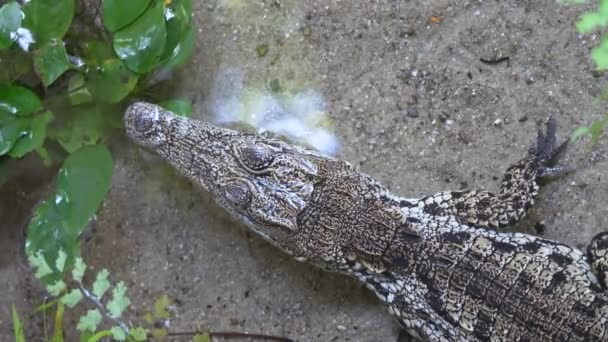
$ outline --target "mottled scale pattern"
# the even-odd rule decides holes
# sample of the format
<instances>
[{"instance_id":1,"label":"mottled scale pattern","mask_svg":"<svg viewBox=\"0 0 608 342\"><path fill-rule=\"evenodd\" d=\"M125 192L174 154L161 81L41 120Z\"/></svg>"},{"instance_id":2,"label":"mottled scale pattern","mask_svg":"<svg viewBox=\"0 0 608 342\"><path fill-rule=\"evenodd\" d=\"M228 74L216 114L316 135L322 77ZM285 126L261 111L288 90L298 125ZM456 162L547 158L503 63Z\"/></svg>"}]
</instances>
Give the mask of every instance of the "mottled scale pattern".
<instances>
[{"instance_id":1,"label":"mottled scale pattern","mask_svg":"<svg viewBox=\"0 0 608 342\"><path fill-rule=\"evenodd\" d=\"M310 262L329 271L344 273L362 281L382 300L401 326L414 336L428 341L608 341L608 231L597 235L584 253L561 243L503 229L521 220L533 204L539 190L538 178L558 175L565 169L550 165L565 145L555 146L556 122L549 119L546 130L539 132L536 144L527 155L507 169L498 194L477 190L447 191L416 199L395 196L371 177L355 170L347 162L278 140L216 127L206 123L178 117L152 104L135 102L125 113L125 124L128 135L137 143L157 153L187 177L210 193L221 206L267 240L299 260Z\"/></svg>"},{"instance_id":2,"label":"mottled scale pattern","mask_svg":"<svg viewBox=\"0 0 608 342\"><path fill-rule=\"evenodd\" d=\"M432 196L421 199L425 204L427 211L434 212L445 211L461 217L471 224L483 227L499 228L513 225L524 217L529 209L534 203L534 198L538 193L539 187L536 182L530 183L528 179L536 179L538 171L536 158L532 156L523 159L510 167L501 181L500 193L496 195L490 192L478 190L441 192Z\"/></svg>"}]
</instances>

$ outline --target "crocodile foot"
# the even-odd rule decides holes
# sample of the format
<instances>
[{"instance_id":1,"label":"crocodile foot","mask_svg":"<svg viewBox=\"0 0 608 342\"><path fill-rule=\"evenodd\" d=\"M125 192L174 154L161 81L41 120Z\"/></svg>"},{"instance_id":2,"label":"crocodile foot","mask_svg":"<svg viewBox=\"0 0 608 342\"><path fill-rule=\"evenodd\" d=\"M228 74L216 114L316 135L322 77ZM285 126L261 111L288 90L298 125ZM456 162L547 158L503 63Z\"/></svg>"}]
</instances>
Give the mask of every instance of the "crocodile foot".
<instances>
[{"instance_id":1,"label":"crocodile foot","mask_svg":"<svg viewBox=\"0 0 608 342\"><path fill-rule=\"evenodd\" d=\"M563 165L556 165L556 159L566 147L568 144L569 140L564 141L560 145L556 146L557 120L551 115L546 125L546 133L539 129L537 139L536 146L531 146L529 150L530 154L536 157L538 162L538 169L537 174L539 178L557 177L569 172L574 171L574 167Z\"/></svg>"}]
</instances>

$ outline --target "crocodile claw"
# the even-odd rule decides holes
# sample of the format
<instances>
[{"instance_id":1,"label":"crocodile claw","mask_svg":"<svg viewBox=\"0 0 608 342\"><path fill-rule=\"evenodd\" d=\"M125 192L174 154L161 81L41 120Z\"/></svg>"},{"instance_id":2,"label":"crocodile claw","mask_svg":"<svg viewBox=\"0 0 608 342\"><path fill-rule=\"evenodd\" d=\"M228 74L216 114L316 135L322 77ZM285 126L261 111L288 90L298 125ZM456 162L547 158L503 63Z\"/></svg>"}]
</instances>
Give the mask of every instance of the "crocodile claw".
<instances>
[{"instance_id":1,"label":"crocodile claw","mask_svg":"<svg viewBox=\"0 0 608 342\"><path fill-rule=\"evenodd\" d=\"M546 133L544 133L542 129L539 129L537 139L536 146L531 146L529 150L530 154L536 157L538 162L538 178L552 177L556 177L575 170L574 167L562 165L555 165L556 160L563 150L567 147L569 140L566 140L556 147L557 120L552 116L548 120L546 127Z\"/></svg>"}]
</instances>

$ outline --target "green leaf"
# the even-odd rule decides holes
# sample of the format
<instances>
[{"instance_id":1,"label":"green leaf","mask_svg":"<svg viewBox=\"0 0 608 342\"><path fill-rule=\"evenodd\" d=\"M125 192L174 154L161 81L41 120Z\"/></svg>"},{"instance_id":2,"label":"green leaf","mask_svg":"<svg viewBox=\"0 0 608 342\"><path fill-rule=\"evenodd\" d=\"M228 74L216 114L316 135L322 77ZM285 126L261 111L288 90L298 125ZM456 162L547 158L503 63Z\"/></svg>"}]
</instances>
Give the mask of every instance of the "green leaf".
<instances>
[{"instance_id":1,"label":"green leaf","mask_svg":"<svg viewBox=\"0 0 608 342\"><path fill-rule=\"evenodd\" d=\"M193 336L192 342L211 342L211 339L209 334L207 333L203 333L201 334L197 334Z\"/></svg>"},{"instance_id":2,"label":"green leaf","mask_svg":"<svg viewBox=\"0 0 608 342\"><path fill-rule=\"evenodd\" d=\"M1 156L9 152L18 140L22 137L28 134L28 128L30 124L30 119L26 118L21 118L15 117L14 119L4 123L2 123L2 114L0 114L0 156Z\"/></svg>"},{"instance_id":3,"label":"green leaf","mask_svg":"<svg viewBox=\"0 0 608 342\"><path fill-rule=\"evenodd\" d=\"M138 342L142 342L147 340L147 330L140 326L129 330L130 335L134 340Z\"/></svg>"},{"instance_id":4,"label":"green leaf","mask_svg":"<svg viewBox=\"0 0 608 342\"><path fill-rule=\"evenodd\" d=\"M13 42L11 38L11 34L21 27L22 18L22 14L21 9L19 4L13 1L11 1L3 5L0 9L0 49L4 49L10 47Z\"/></svg>"},{"instance_id":5,"label":"green leaf","mask_svg":"<svg viewBox=\"0 0 608 342\"><path fill-rule=\"evenodd\" d=\"M89 65L93 65L98 66L102 64L104 60L115 58L114 52L112 46L106 42L102 41L93 40L82 43L83 56Z\"/></svg>"},{"instance_id":6,"label":"green leaf","mask_svg":"<svg viewBox=\"0 0 608 342\"><path fill-rule=\"evenodd\" d=\"M25 16L23 26L29 29L33 32L37 46L42 46L54 38L61 39L67 31L71 23L74 13L74 0L31 0L24 5L23 10Z\"/></svg>"},{"instance_id":7,"label":"green leaf","mask_svg":"<svg viewBox=\"0 0 608 342\"><path fill-rule=\"evenodd\" d=\"M164 63L167 67L176 68L180 67L186 64L192 54L194 49L195 33L194 27L190 26L183 34L179 44L174 48L171 56L168 61Z\"/></svg>"},{"instance_id":8,"label":"green leaf","mask_svg":"<svg viewBox=\"0 0 608 342\"><path fill-rule=\"evenodd\" d=\"M12 48L10 49L0 50L0 84L9 84L22 77L25 75L29 75L32 69L32 61L31 54L26 53L20 49ZM25 40L19 36L15 38L21 39L24 43Z\"/></svg>"},{"instance_id":9,"label":"green leaf","mask_svg":"<svg viewBox=\"0 0 608 342\"><path fill-rule=\"evenodd\" d=\"M44 256L40 250L34 254L29 254L28 259L30 266L34 268L36 272L35 275L36 279L41 279L47 275L52 274L53 271L48 264Z\"/></svg>"},{"instance_id":10,"label":"green leaf","mask_svg":"<svg viewBox=\"0 0 608 342\"><path fill-rule=\"evenodd\" d=\"M91 102L93 97L90 92L85 85L84 76L80 73L76 73L69 78L68 85L68 95L70 102L73 106L84 104Z\"/></svg>"},{"instance_id":11,"label":"green leaf","mask_svg":"<svg viewBox=\"0 0 608 342\"><path fill-rule=\"evenodd\" d=\"M103 65L89 72L87 86L94 95L97 100L101 102L114 103L118 102L125 98L135 87L138 80L138 76L128 69L123 62L117 59L111 59L103 62Z\"/></svg>"},{"instance_id":12,"label":"green leaf","mask_svg":"<svg viewBox=\"0 0 608 342\"><path fill-rule=\"evenodd\" d=\"M95 146L88 146L81 149L68 157L59 173L58 184L58 191L63 195L61 198L55 197L56 203L62 209L66 210L61 212L65 214L66 222L80 234L97 210L110 186L113 165L110 153L105 146L99 145Z\"/></svg>"},{"instance_id":13,"label":"green leaf","mask_svg":"<svg viewBox=\"0 0 608 342\"><path fill-rule=\"evenodd\" d=\"M95 335L91 332L88 331L84 331L80 333L80 342L89 342L89 340Z\"/></svg>"},{"instance_id":14,"label":"green leaf","mask_svg":"<svg viewBox=\"0 0 608 342\"><path fill-rule=\"evenodd\" d=\"M576 23L576 28L578 32L582 34L586 34L605 26L608 24L608 16L602 13L598 12L587 12L582 15L580 19Z\"/></svg>"},{"instance_id":15,"label":"green leaf","mask_svg":"<svg viewBox=\"0 0 608 342\"><path fill-rule=\"evenodd\" d=\"M76 304L78 304L83 297L82 292L78 289L72 289L66 294L61 298L61 303L62 303L68 306L69 308L73 308Z\"/></svg>"},{"instance_id":16,"label":"green leaf","mask_svg":"<svg viewBox=\"0 0 608 342\"><path fill-rule=\"evenodd\" d=\"M154 339L155 340L164 341L168 335L168 333L167 329L163 328L153 328L151 333Z\"/></svg>"},{"instance_id":17,"label":"green leaf","mask_svg":"<svg viewBox=\"0 0 608 342\"><path fill-rule=\"evenodd\" d=\"M589 128L591 136L591 144L593 145L597 144L602 133L605 125L603 121L599 120L594 122L593 122L591 126Z\"/></svg>"},{"instance_id":18,"label":"green leaf","mask_svg":"<svg viewBox=\"0 0 608 342\"><path fill-rule=\"evenodd\" d=\"M123 311L131 304L130 299L126 295L127 288L123 281L120 281L114 288L112 291L112 299L107 303L106 307L111 317L117 318L122 316Z\"/></svg>"},{"instance_id":19,"label":"green leaf","mask_svg":"<svg viewBox=\"0 0 608 342\"><path fill-rule=\"evenodd\" d=\"M70 268L73 264L75 259L80 253L79 237L97 210L109 187L113 168L110 154L105 146L98 145L84 147L70 155L65 161L58 175L56 192L36 208L35 213L28 227L26 251L29 256L43 255L46 260L56 260L61 249L67 254L66 267ZM45 275L42 280L46 285L62 278L59 270L53 269L53 274Z\"/></svg>"},{"instance_id":20,"label":"green leaf","mask_svg":"<svg viewBox=\"0 0 608 342\"><path fill-rule=\"evenodd\" d=\"M173 99L175 100L170 100L159 103L160 106L169 111L177 115L185 117L191 117L192 113L192 105L190 101L181 99Z\"/></svg>"},{"instance_id":21,"label":"green leaf","mask_svg":"<svg viewBox=\"0 0 608 342\"><path fill-rule=\"evenodd\" d=\"M67 152L72 153L86 145L94 145L100 142L105 135L108 129L105 119L96 108L77 113L73 113L71 119L64 125L50 132L49 136L55 139Z\"/></svg>"},{"instance_id":22,"label":"green leaf","mask_svg":"<svg viewBox=\"0 0 608 342\"><path fill-rule=\"evenodd\" d=\"M601 70L608 69L608 38L603 38L599 46L593 48L591 52L591 56L594 61L596 65L596 69Z\"/></svg>"},{"instance_id":23,"label":"green leaf","mask_svg":"<svg viewBox=\"0 0 608 342\"><path fill-rule=\"evenodd\" d=\"M14 304L12 304L11 309L12 318L13 322L13 327L15 339L15 342L25 342L25 337L23 327L19 317L19 315Z\"/></svg>"},{"instance_id":24,"label":"green leaf","mask_svg":"<svg viewBox=\"0 0 608 342\"><path fill-rule=\"evenodd\" d=\"M59 250L59 252L58 256L56 260L56 269L62 272L64 271L65 263L67 258L67 254L62 250Z\"/></svg>"},{"instance_id":25,"label":"green leaf","mask_svg":"<svg viewBox=\"0 0 608 342\"><path fill-rule=\"evenodd\" d=\"M192 11L192 0L179 0L180 4L181 3L189 17L191 17L193 12Z\"/></svg>"},{"instance_id":26,"label":"green leaf","mask_svg":"<svg viewBox=\"0 0 608 342\"><path fill-rule=\"evenodd\" d=\"M38 149L42 147L46 136L47 126L54 118L53 114L49 111L47 111L40 115L34 116L30 122L27 133L17 140L9 153L10 156L14 158L19 158L30 152Z\"/></svg>"},{"instance_id":27,"label":"green leaf","mask_svg":"<svg viewBox=\"0 0 608 342\"><path fill-rule=\"evenodd\" d=\"M86 265L83 260L82 257L77 257L75 260L74 266L72 270L72 276L73 280L78 282L79 283L83 282L82 281L83 276L86 269Z\"/></svg>"},{"instance_id":28,"label":"green leaf","mask_svg":"<svg viewBox=\"0 0 608 342\"><path fill-rule=\"evenodd\" d=\"M92 291L94 295L100 299L102 298L105 293L110 287L111 285L108 279L109 273L110 272L106 269L102 269L101 271L97 273L96 278L96 279L93 284L93 289Z\"/></svg>"},{"instance_id":29,"label":"green leaf","mask_svg":"<svg viewBox=\"0 0 608 342\"><path fill-rule=\"evenodd\" d=\"M151 0L131 0L127 1L121 0L103 0L103 21L106 28L111 32L117 31L132 23L136 19L145 11L150 4Z\"/></svg>"},{"instance_id":30,"label":"green leaf","mask_svg":"<svg viewBox=\"0 0 608 342\"><path fill-rule=\"evenodd\" d=\"M166 319L170 318L170 314L168 310L167 309L171 302L170 301L169 297L165 294L163 294L156 299L154 303L154 316L158 319Z\"/></svg>"},{"instance_id":31,"label":"green leaf","mask_svg":"<svg viewBox=\"0 0 608 342\"><path fill-rule=\"evenodd\" d=\"M123 30L117 32L114 37L114 49L119 58L124 61L128 68L133 71L139 73L147 73L155 68L158 64L164 49L167 35L166 27L164 17L164 4L160 1L155 1L137 20Z\"/></svg>"},{"instance_id":32,"label":"green leaf","mask_svg":"<svg viewBox=\"0 0 608 342\"><path fill-rule=\"evenodd\" d=\"M127 337L125 332L122 328L117 326L113 326L110 330L112 335L112 338L115 340L122 341L126 340L126 336Z\"/></svg>"},{"instance_id":33,"label":"green leaf","mask_svg":"<svg viewBox=\"0 0 608 342\"><path fill-rule=\"evenodd\" d=\"M11 114L17 116L27 116L42 109L42 104L39 98L30 90L23 87L11 85L0 85L0 124L2 124L2 113L7 114Z\"/></svg>"},{"instance_id":34,"label":"green leaf","mask_svg":"<svg viewBox=\"0 0 608 342\"><path fill-rule=\"evenodd\" d=\"M37 117L35 124L35 132L32 131L33 125L31 114L42 109L42 104L36 95L28 89L22 87L10 85L2 85L0 88L0 156L5 154L12 150L21 138L25 137L23 142L19 143L16 151L12 153L12 157L19 157L35 148L39 147L44 139L45 128L49 117L47 113L41 117Z\"/></svg>"},{"instance_id":35,"label":"green leaf","mask_svg":"<svg viewBox=\"0 0 608 342\"><path fill-rule=\"evenodd\" d=\"M100 323L102 319L102 315L100 313L96 308L92 310L88 310L86 315L80 317L79 321L77 325L77 330L85 332L83 331L95 332L99 323Z\"/></svg>"},{"instance_id":36,"label":"green leaf","mask_svg":"<svg viewBox=\"0 0 608 342\"><path fill-rule=\"evenodd\" d=\"M46 43L39 49L34 52L33 56L34 64L34 68L37 74L40 78L45 87L47 87L66 71L73 67L72 66L68 59L64 44L61 40L53 39Z\"/></svg>"},{"instance_id":37,"label":"green leaf","mask_svg":"<svg viewBox=\"0 0 608 342\"><path fill-rule=\"evenodd\" d=\"M161 58L163 64L173 56L175 50L180 43L190 27L191 17L191 13L188 13L182 1L178 0L173 0L170 5L165 8L165 15L167 30L167 34L166 43L163 54Z\"/></svg>"},{"instance_id":38,"label":"green leaf","mask_svg":"<svg viewBox=\"0 0 608 342\"><path fill-rule=\"evenodd\" d=\"M53 296L56 297L60 295L66 288L66 284L63 280L59 280L51 284L46 286L47 291Z\"/></svg>"}]
</instances>

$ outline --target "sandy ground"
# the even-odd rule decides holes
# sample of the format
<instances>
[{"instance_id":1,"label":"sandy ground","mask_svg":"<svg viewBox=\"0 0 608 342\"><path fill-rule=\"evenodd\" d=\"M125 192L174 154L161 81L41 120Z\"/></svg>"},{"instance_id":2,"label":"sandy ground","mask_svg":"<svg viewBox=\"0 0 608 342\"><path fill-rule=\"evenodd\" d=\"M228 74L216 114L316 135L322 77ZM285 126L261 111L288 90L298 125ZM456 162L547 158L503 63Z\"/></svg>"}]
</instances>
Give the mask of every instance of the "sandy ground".
<instances>
[{"instance_id":1,"label":"sandy ground","mask_svg":"<svg viewBox=\"0 0 608 342\"><path fill-rule=\"evenodd\" d=\"M303 84L325 95L341 146L339 155L385 184L395 193L410 197L450 189L473 188L497 189L497 182L508 165L522 156L544 120L553 113L559 120L561 137L602 113L592 100L600 94L605 77L594 73L588 49L597 43L593 37L579 37L572 27L582 8L561 6L550 0L524 1L276 1L212 0L195 3L195 21L199 31L196 53L188 68L177 74L173 92L194 102L197 119L209 120L210 93L218 73L225 68L240 68L248 85L265 85L272 79ZM176 175L157 158L133 145L120 135L111 144L115 165L112 187L83 244L84 257L94 269L109 268L114 279L127 281L134 306L130 313L133 318L150 307L155 297L165 293L175 301L172 329L182 331L203 327L213 330L249 331L290 337L299 341L397 341L399 328L377 300L364 287L347 277L329 274L291 259L228 217L210 198ZM561 161L577 167L578 172L546 185L530 215L517 229L533 233L540 220L545 222L544 236L584 249L592 236L608 227L608 146L607 139L593 149L581 142L572 145ZM21 259L22 231L36 202L52 189L54 170L41 171L36 157L12 164L12 179L0 191L0 340L9 341L9 305L14 302L23 313L42 300L43 294ZM509 60L494 65L480 62L509 56ZM267 54L261 58L255 48L267 44ZM39 329L39 321L32 322L30 332Z\"/></svg>"}]
</instances>

